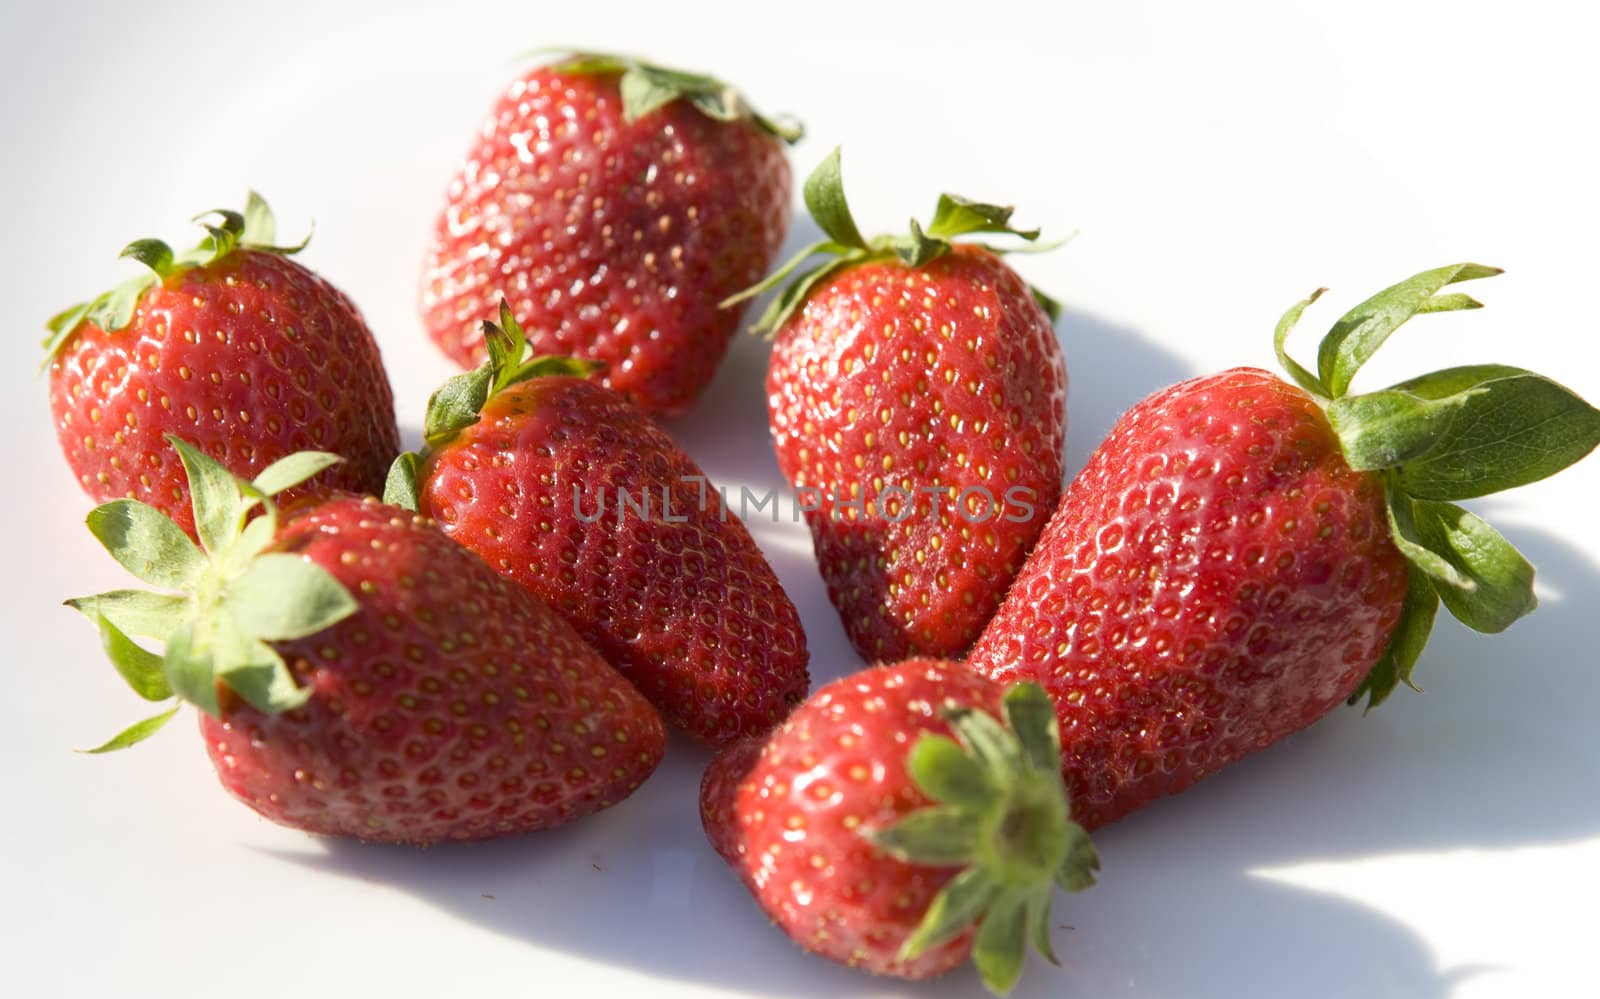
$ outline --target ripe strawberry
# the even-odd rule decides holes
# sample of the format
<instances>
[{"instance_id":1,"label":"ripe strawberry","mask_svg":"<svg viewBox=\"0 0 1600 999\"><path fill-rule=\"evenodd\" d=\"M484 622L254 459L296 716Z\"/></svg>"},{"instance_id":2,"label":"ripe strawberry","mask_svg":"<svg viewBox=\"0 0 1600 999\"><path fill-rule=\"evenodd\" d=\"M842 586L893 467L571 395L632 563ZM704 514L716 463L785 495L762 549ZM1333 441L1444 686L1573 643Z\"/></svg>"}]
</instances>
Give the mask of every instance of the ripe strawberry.
<instances>
[{"instance_id":1,"label":"ripe strawberry","mask_svg":"<svg viewBox=\"0 0 1600 999\"><path fill-rule=\"evenodd\" d=\"M484 838L552 826L608 806L629 794L654 770L664 750L665 731L657 713L554 613L411 513L345 494L304 501L281 518L270 496L338 460L330 455L303 451L270 466L252 483L234 478L191 446L171 439L189 476L204 553L155 509L133 500L112 501L90 513L89 527L117 560L147 582L182 595L122 590L68 602L98 625L111 660L139 694L153 701L175 696L202 709L201 732L225 788L267 818L305 831L408 844ZM175 713L177 705L114 738L98 751L123 748L153 733ZM166 646L160 655L141 649L129 636L158 639Z\"/></svg>"},{"instance_id":2,"label":"ripe strawberry","mask_svg":"<svg viewBox=\"0 0 1600 999\"><path fill-rule=\"evenodd\" d=\"M800 495L830 597L855 648L870 660L893 660L913 654L951 656L964 653L993 613L1059 497L1065 424L1066 372L1052 323L1057 306L1031 288L988 247L950 242L957 236L985 231L1037 238L1008 226L1011 210L944 195L926 232L913 220L909 237L862 238L845 204L836 149L806 181L806 203L830 241L813 246L748 295L782 282L810 253L829 253L833 259L793 280L756 326L778 332L767 380L770 424L781 470Z\"/></svg>"},{"instance_id":3,"label":"ripe strawberry","mask_svg":"<svg viewBox=\"0 0 1600 999\"><path fill-rule=\"evenodd\" d=\"M244 213L219 210L202 243L179 256L160 240L138 240L122 252L150 268L148 273L56 316L49 324L51 404L62 450L83 488L97 501L129 496L147 501L193 535L186 481L163 436L175 432L241 475L252 475L293 452L313 448L334 451L347 460L318 479L318 486L376 493L399 446L390 390L376 343L356 308L342 293L289 257L305 246L274 247L274 219L265 202L252 192Z\"/></svg>"},{"instance_id":4,"label":"ripe strawberry","mask_svg":"<svg viewBox=\"0 0 1600 999\"><path fill-rule=\"evenodd\" d=\"M1410 677L1440 602L1470 628L1497 632L1534 608L1533 567L1487 523L1451 503L1541 479L1580 459L1600 441L1600 413L1552 381L1519 369L1488 364L1448 369L1364 395L1347 394L1351 378L1391 332L1415 314L1479 307L1469 296L1439 292L1450 284L1500 273L1477 265L1457 265L1420 274L1367 300L1341 319L1322 343L1316 376L1289 359L1283 341L1313 296L1286 313L1276 335L1279 358L1299 387L1249 367L1194 379L1154 394L1126 413L1069 488L1004 603L972 651L971 665L999 682L1037 681L1053 695L1063 734L1063 765L1079 819L1090 828L1111 821L1316 721L1341 702L1366 696L1374 706Z\"/></svg>"},{"instance_id":5,"label":"ripe strawberry","mask_svg":"<svg viewBox=\"0 0 1600 999\"><path fill-rule=\"evenodd\" d=\"M953 662L913 660L859 672L821 688L767 739L739 744L713 761L702 782L701 815L709 839L776 923L807 950L873 973L921 980L945 972L972 956L987 987L1002 995L1016 982L1029 941L1054 964L1049 932L1052 884L1075 892L1091 886L1099 861L1085 831L1069 818L1058 766L1057 732L1049 700L1035 684L1004 689Z\"/></svg>"},{"instance_id":6,"label":"ripe strawberry","mask_svg":"<svg viewBox=\"0 0 1600 999\"><path fill-rule=\"evenodd\" d=\"M798 614L742 523L728 511L699 468L649 417L617 393L585 378L592 363L539 357L525 362L526 337L503 302L500 327L484 323L491 356L484 365L447 383L429 403L425 457L407 454L398 460L387 501L418 510L436 520L441 530L549 604L676 725L713 746L768 730L804 697L808 686L806 641Z\"/></svg>"},{"instance_id":7,"label":"ripe strawberry","mask_svg":"<svg viewBox=\"0 0 1600 999\"><path fill-rule=\"evenodd\" d=\"M761 278L782 244L790 212L791 175L782 144L800 138L798 126L763 117L721 81L616 56L582 53L527 73L515 80L490 112L461 171L452 182L425 262L420 306L429 336L462 367L473 367L487 356L477 324L505 297L532 334L537 352L598 360L608 365L600 381L651 412L670 413L687 409L710 381L737 326L738 314L717 309L717 302Z\"/></svg>"}]
</instances>

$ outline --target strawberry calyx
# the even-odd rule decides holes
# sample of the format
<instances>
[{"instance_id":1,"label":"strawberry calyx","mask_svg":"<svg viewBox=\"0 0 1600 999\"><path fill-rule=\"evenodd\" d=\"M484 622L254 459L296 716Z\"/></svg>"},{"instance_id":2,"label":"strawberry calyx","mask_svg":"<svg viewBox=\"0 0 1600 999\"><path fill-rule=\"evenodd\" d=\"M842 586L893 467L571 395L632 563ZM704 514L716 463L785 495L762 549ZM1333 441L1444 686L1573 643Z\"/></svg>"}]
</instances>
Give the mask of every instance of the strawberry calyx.
<instances>
[{"instance_id":1,"label":"strawberry calyx","mask_svg":"<svg viewBox=\"0 0 1600 999\"><path fill-rule=\"evenodd\" d=\"M1467 263L1428 270L1379 292L1346 313L1320 342L1315 374L1288 355L1285 341L1305 310L1325 292L1321 288L1286 311L1275 331L1275 351L1284 370L1323 406L1349 466L1382 477L1392 539L1408 562L1408 587L1402 615L1383 656L1350 700L1368 699L1369 709L1385 700L1401 682L1416 689L1411 676L1441 602L1460 622L1481 633L1498 633L1535 608L1534 568L1518 550L1483 520L1454 503L1542 480L1581 460L1600 443L1600 412L1554 380L1521 368L1489 364L1454 367L1426 374L1378 391L1350 394L1351 380L1394 331L1417 314L1477 309L1482 304L1464 293L1446 291L1452 284L1500 275L1500 269Z\"/></svg>"},{"instance_id":2,"label":"strawberry calyx","mask_svg":"<svg viewBox=\"0 0 1600 999\"><path fill-rule=\"evenodd\" d=\"M266 201L254 191L249 191L244 212L219 208L193 217L208 233L194 246L178 254L163 240L149 238L136 240L123 248L119 256L139 261L147 270L90 300L70 306L47 321L48 336L43 340L46 367L78 327L86 321L110 333L127 327L142 294L150 288L188 270L213 264L240 248L286 255L296 254L310 242L310 233L296 245L275 245L276 227L274 216Z\"/></svg>"},{"instance_id":3,"label":"strawberry calyx","mask_svg":"<svg viewBox=\"0 0 1600 999\"><path fill-rule=\"evenodd\" d=\"M706 117L723 122L748 121L787 144L798 142L804 135L803 126L790 116L769 117L754 109L738 90L713 76L665 67L634 56L563 49L544 49L534 54L561 54L564 58L550 64L551 68L563 73L585 75L620 74L619 85L625 119L631 123L676 100L683 99Z\"/></svg>"},{"instance_id":4,"label":"strawberry calyx","mask_svg":"<svg viewBox=\"0 0 1600 999\"><path fill-rule=\"evenodd\" d=\"M1058 721L1050 698L1038 684L1022 683L1009 687L1002 700L1005 724L983 711L961 706L946 707L943 714L957 738L926 733L912 746L906 765L915 786L937 804L912 812L891 825L861 833L879 847L902 862L947 866L966 865L932 901L919 926L902 945L901 958L907 961L978 924L971 955L984 985L996 995L1006 995L1018 980L1030 941L1043 957L1058 965L1050 940L1050 910L1055 886L1074 893L1093 886L1100 861L1087 832L1071 818L1060 762Z\"/></svg>"},{"instance_id":5,"label":"strawberry calyx","mask_svg":"<svg viewBox=\"0 0 1600 999\"><path fill-rule=\"evenodd\" d=\"M1024 242L1014 245L977 244L993 253L1044 252L1062 245L1066 240L1039 243L1039 229L1019 230L1009 223L1015 208L979 202L947 193L941 194L929 223L925 227L913 217L905 233L863 237L850 211L843 188L840 147L836 147L809 175L804 187L805 202L813 219L828 237L802 249L762 281L720 302L724 309L783 286L752 326L752 332L770 335L787 320L819 282L845 268L873 260L897 258L909 267L920 267L949 252L957 238L986 233L1016 236ZM1060 304L1030 284L1031 294L1054 323L1060 316ZM802 265L818 255L828 259L804 270Z\"/></svg>"},{"instance_id":6,"label":"strawberry calyx","mask_svg":"<svg viewBox=\"0 0 1600 999\"><path fill-rule=\"evenodd\" d=\"M218 682L263 713L279 713L303 706L311 691L298 686L281 655L267 643L312 636L356 611L356 600L329 572L296 554L264 551L277 532L278 512L273 497L343 460L326 452L299 452L274 462L251 481L241 479L185 441L169 435L187 474L200 546L157 509L132 499L114 500L95 508L87 517L88 528L114 558L142 581L167 592L116 590L66 601L98 627L107 657L136 694L151 702L174 700L168 710L139 721L88 753L128 748L159 730L185 701L214 716L220 716ZM152 652L134 639L150 639L164 644L163 652Z\"/></svg>"},{"instance_id":7,"label":"strawberry calyx","mask_svg":"<svg viewBox=\"0 0 1600 999\"><path fill-rule=\"evenodd\" d=\"M498 394L515 385L537 378L555 376L588 377L604 367L601 362L562 356L528 356L528 339L504 298L499 307L499 324L487 320L481 325L489 357L474 370L450 378L430 397L424 421L424 445L420 452L403 452L391 465L385 485L384 502L414 511L418 510L420 466L430 452L450 442L458 433L479 421L484 406Z\"/></svg>"}]
</instances>

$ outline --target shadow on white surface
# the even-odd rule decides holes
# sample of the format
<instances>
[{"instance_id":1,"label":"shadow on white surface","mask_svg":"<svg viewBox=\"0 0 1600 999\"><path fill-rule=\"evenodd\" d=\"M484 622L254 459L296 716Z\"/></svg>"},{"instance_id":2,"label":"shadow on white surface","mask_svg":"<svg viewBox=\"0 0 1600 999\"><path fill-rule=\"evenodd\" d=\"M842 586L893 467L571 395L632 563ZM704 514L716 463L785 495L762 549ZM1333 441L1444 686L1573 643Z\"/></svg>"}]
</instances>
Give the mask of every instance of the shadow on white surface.
<instances>
[{"instance_id":1,"label":"shadow on white surface","mask_svg":"<svg viewBox=\"0 0 1600 999\"><path fill-rule=\"evenodd\" d=\"M1444 967L1408 926L1360 903L1264 879L1259 869L1414 852L1509 848L1573 841L1600 832L1600 808L1591 795L1572 793L1571 776L1534 770L1535 761L1559 759L1582 737L1594 682L1572 651L1593 641L1590 605L1600 586L1594 567L1566 556L1548 535L1520 538L1565 597L1542 609L1537 631L1526 624L1517 638L1485 643L1448 626L1423 664L1423 680L1453 694L1410 695L1367 717L1345 710L1298 737L1096 836L1106 863L1101 884L1084 895L1058 899L1057 949L1066 965L1060 972L1034 961L1018 996L1175 997L1445 997L1470 976L1494 970L1481 964ZM423 852L320 840L281 855L289 861L405 891L456 916L512 938L652 976L774 996L970 995L980 991L970 970L921 986L871 980L801 952L767 922L700 835L694 792L707 752L678 740L660 772L631 800L590 820L521 839Z\"/></svg>"},{"instance_id":2,"label":"shadow on white surface","mask_svg":"<svg viewBox=\"0 0 1600 999\"><path fill-rule=\"evenodd\" d=\"M1577 651L1595 646L1596 568L1542 530L1509 531L1540 569L1546 605L1508 635L1486 639L1444 620L1417 674L1428 695L1403 691L1377 712L1344 709L1310 730L1096 836L1106 863L1101 884L1085 895L1058 899L1057 947L1066 965L1060 972L1034 960L1018 996L1175 997L1447 997L1462 980L1494 970L1484 963L1443 967L1416 932L1390 915L1348 899L1288 885L1260 874L1263 869L1418 852L1503 849L1574 841L1600 834L1600 800L1570 791L1594 779L1594 751L1585 741L1598 681ZM776 996L971 995L981 991L969 969L918 986L868 978L803 953L770 926L700 834L695 791L708 753L679 739L658 774L631 800L590 820L525 839L421 852L318 840L280 855L292 862L400 889L467 921L531 945L666 979ZM1189 374L1177 359L1129 330L1070 312L1061 325L1070 364L1097 374L1073 384L1070 470L1075 470L1122 409L1148 392ZM701 409L671 427L714 480L760 488L782 484L762 427L765 343L739 340ZM803 524L751 524L801 611L811 641L815 684L858 668L814 570ZM1549 771L1550 760L1573 760L1574 774Z\"/></svg>"}]
</instances>

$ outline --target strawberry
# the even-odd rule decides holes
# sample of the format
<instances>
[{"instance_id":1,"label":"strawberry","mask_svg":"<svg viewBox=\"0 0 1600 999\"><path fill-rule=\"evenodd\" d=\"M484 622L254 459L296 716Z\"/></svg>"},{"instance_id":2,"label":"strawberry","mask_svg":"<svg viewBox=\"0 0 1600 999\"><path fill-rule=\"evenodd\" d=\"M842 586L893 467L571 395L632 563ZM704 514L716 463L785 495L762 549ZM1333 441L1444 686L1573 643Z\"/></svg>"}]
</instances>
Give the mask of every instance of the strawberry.
<instances>
[{"instance_id":1,"label":"strawberry","mask_svg":"<svg viewBox=\"0 0 1600 999\"><path fill-rule=\"evenodd\" d=\"M407 454L397 461L387 501L424 512L449 536L548 603L675 724L706 743L721 745L769 729L805 696L808 685L806 640L797 612L743 524L728 511L699 468L648 416L616 392L585 378L593 363L543 357L523 361L527 338L504 302L500 326L484 323L491 358L473 372L452 378L429 402L424 455Z\"/></svg>"},{"instance_id":2,"label":"strawberry","mask_svg":"<svg viewBox=\"0 0 1600 999\"><path fill-rule=\"evenodd\" d=\"M49 322L50 400L62 450L84 490L99 501L128 496L145 500L194 535L186 478L163 438L177 433L240 475L251 476L291 453L312 448L337 452L347 460L318 478L317 486L376 493L399 446L391 393L376 343L357 309L342 293L289 257L305 246L273 247L275 225L268 205L252 191L244 214L220 209L201 244L179 256L158 239L137 240L122 251L150 270L109 292L61 313Z\"/></svg>"},{"instance_id":3,"label":"strawberry","mask_svg":"<svg viewBox=\"0 0 1600 999\"><path fill-rule=\"evenodd\" d=\"M1057 306L1030 287L988 247L951 242L968 233L1010 233L1032 242L1039 233L1010 228L1011 210L944 194L926 231L913 220L909 237L861 237L843 195L837 148L807 180L806 204L829 239L808 249L748 295L791 281L757 323L757 330L777 331L767 381L770 425L781 470L799 494L829 595L856 650L870 660L962 655L982 630L1040 531L1059 494L1065 425L1066 370L1052 324ZM790 280L804 258L818 252L827 262Z\"/></svg>"},{"instance_id":4,"label":"strawberry","mask_svg":"<svg viewBox=\"0 0 1600 999\"><path fill-rule=\"evenodd\" d=\"M156 509L134 500L113 500L90 513L88 526L116 559L146 582L177 594L120 590L68 602L97 624L112 662L141 697L192 703L201 710L201 733L225 789L268 819L310 832L408 844L484 838L552 826L608 806L629 794L654 770L664 750L665 732L658 714L552 611L410 512L344 493L305 501L280 513L271 496L337 461L332 455L304 451L267 467L253 482L236 478L191 446L174 437L171 442L188 474L203 551ZM96 751L125 748L153 733L176 713L176 705L118 735ZM161 640L164 653L147 652L134 638Z\"/></svg>"},{"instance_id":5,"label":"strawberry","mask_svg":"<svg viewBox=\"0 0 1600 999\"><path fill-rule=\"evenodd\" d=\"M1367 395L1348 393L1351 377L1395 329L1415 314L1479 307L1475 300L1445 287L1500 271L1466 263L1425 272L1375 295L1346 314L1322 342L1315 375L1289 358L1284 341L1313 296L1287 312L1277 331L1277 354L1296 384L1248 367L1197 378L1156 393L1127 411L1069 488L1002 606L972 651L971 666L1000 682L1037 681L1053 696L1063 734L1063 766L1079 820L1093 829L1315 722L1345 700L1378 704L1410 677L1441 603L1465 625L1497 633L1534 608L1533 567L1484 521L1453 503L1544 478L1580 459L1600 441L1600 413L1551 380L1513 367L1478 365L1437 371Z\"/></svg>"},{"instance_id":6,"label":"strawberry","mask_svg":"<svg viewBox=\"0 0 1600 999\"><path fill-rule=\"evenodd\" d=\"M448 192L425 263L420 300L424 326L441 349L464 367L476 366L487 354L477 323L504 297L531 331L537 352L598 360L607 364L601 381L652 413L687 410L710 381L737 326L738 314L717 309L718 301L761 278L782 244L790 212L791 176L783 144L800 138L799 127L760 115L721 81L618 56L581 53L519 76L496 102Z\"/></svg>"},{"instance_id":7,"label":"strawberry","mask_svg":"<svg viewBox=\"0 0 1600 999\"><path fill-rule=\"evenodd\" d=\"M913 660L869 669L822 687L768 738L736 745L712 762L702 783L701 812L708 838L775 923L807 950L869 972L911 979L932 978L973 957L985 985L1002 995L1016 982L1030 941L1054 964L1050 939L1052 884L1077 892L1092 885L1099 861L1085 831L1070 819L1059 770L1056 725L1047 696L1034 684L1021 684L1007 690L951 661Z\"/></svg>"}]
</instances>

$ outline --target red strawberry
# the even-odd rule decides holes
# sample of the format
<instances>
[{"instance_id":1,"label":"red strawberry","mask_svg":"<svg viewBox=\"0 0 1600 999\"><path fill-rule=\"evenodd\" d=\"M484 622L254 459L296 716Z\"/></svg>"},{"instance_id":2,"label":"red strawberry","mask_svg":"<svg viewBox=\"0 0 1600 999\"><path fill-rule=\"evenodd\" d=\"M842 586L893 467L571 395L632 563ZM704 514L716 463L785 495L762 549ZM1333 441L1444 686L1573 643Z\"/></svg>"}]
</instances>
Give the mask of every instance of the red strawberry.
<instances>
[{"instance_id":1,"label":"red strawberry","mask_svg":"<svg viewBox=\"0 0 1600 999\"><path fill-rule=\"evenodd\" d=\"M1364 395L1347 394L1350 379L1390 333L1415 314L1478 307L1478 302L1444 287L1499 271L1461 264L1418 275L1367 300L1341 319L1322 344L1316 376L1288 359L1283 340L1313 296L1287 313L1278 330L1279 357L1300 388L1255 369L1237 369L1182 383L1143 400L1125 414L1068 490L1008 597L972 652L971 665L1001 682L1037 681L1053 696L1061 724L1065 773L1079 819L1091 829L1197 780L1316 721L1346 699L1378 703L1409 678L1441 602L1466 625L1497 632L1534 608L1533 569L1498 532L1452 503L1540 479L1581 458L1600 441L1600 413L1552 381L1519 369L1490 365L1451 368Z\"/></svg>"},{"instance_id":2,"label":"red strawberry","mask_svg":"<svg viewBox=\"0 0 1600 999\"><path fill-rule=\"evenodd\" d=\"M139 240L122 251L151 271L50 321L51 405L63 452L86 492L95 499L142 498L193 534L186 480L163 436L177 433L242 476L252 475L291 453L312 448L333 451L348 459L318 479L318 486L376 493L399 446L390 389L375 340L349 298L288 256L305 246L274 247L274 221L266 203L252 192L244 214L222 210L202 244L178 256L160 240Z\"/></svg>"},{"instance_id":3,"label":"red strawberry","mask_svg":"<svg viewBox=\"0 0 1600 999\"><path fill-rule=\"evenodd\" d=\"M1034 291L988 247L952 244L951 239L973 232L1011 233L1033 241L1038 234L1009 228L1011 210L944 195L926 232L913 221L910 237L862 239L844 201L837 149L806 181L806 202L830 241L809 249L752 293L784 280L805 255L824 251L834 259L792 281L757 325L778 332L767 381L770 421L780 468L799 492L828 592L856 649L870 660L892 660L912 654L952 656L966 651L995 610L1059 496L1065 423L1066 372L1052 323L1056 305Z\"/></svg>"},{"instance_id":4,"label":"red strawberry","mask_svg":"<svg viewBox=\"0 0 1600 999\"><path fill-rule=\"evenodd\" d=\"M499 326L484 324L492 358L474 372L453 378L429 403L426 457L402 456L388 500L434 517L442 531L550 604L675 724L714 746L769 729L806 695L808 652L799 616L746 529L726 508L699 468L649 417L614 391L583 378L594 366L563 359L522 360L527 340L504 303Z\"/></svg>"},{"instance_id":5,"label":"red strawberry","mask_svg":"<svg viewBox=\"0 0 1600 999\"><path fill-rule=\"evenodd\" d=\"M115 591L69 602L99 626L109 657L138 693L153 701L175 696L202 709L201 732L225 788L270 820L312 832L410 844L484 838L552 826L608 806L629 794L654 770L664 750L665 731L657 713L553 612L412 513L349 495L304 501L281 520L270 495L328 466L334 456L301 452L269 467L252 483L240 480L190 446L172 438L190 479L204 552L155 509L133 500L112 501L91 513L88 525L116 559L147 582L179 594ZM114 737L101 751L129 746L157 730L177 706ZM164 654L146 652L128 636L160 639Z\"/></svg>"},{"instance_id":6,"label":"red strawberry","mask_svg":"<svg viewBox=\"0 0 1600 999\"><path fill-rule=\"evenodd\" d=\"M421 308L429 336L462 367L475 366L487 356L477 325L504 297L531 331L537 352L598 360L608 365L600 380L649 411L668 413L686 410L709 383L737 326L738 314L718 309L719 301L761 278L782 244L790 212L791 176L782 143L798 140L800 129L756 114L735 91L715 79L615 56L581 53L518 77L492 109L456 179L451 184L424 267Z\"/></svg>"},{"instance_id":7,"label":"red strawberry","mask_svg":"<svg viewBox=\"0 0 1600 999\"><path fill-rule=\"evenodd\" d=\"M973 956L985 984L998 994L1008 991L1019 976L1029 940L1052 962L1050 910L1053 883L1074 892L1091 886L1099 862L1085 831L1070 819L1057 764L1059 749L1050 701L1035 684L1005 689L952 662L913 660L863 671L822 687L767 739L739 744L712 762L701 787L702 819L709 839L778 926L809 951L869 972L919 980L943 973Z\"/></svg>"}]
</instances>

